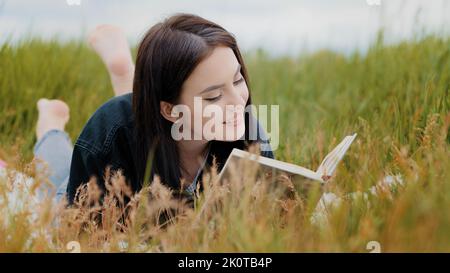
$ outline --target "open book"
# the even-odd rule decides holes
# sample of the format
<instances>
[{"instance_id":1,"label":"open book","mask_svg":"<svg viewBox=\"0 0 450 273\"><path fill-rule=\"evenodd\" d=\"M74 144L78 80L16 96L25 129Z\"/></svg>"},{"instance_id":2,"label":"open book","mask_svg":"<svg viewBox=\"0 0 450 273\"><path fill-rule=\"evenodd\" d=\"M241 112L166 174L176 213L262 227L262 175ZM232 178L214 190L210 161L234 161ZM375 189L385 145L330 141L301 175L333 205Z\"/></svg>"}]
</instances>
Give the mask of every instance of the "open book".
<instances>
[{"instance_id":1,"label":"open book","mask_svg":"<svg viewBox=\"0 0 450 273\"><path fill-rule=\"evenodd\" d=\"M228 175L230 165L237 166L243 165L242 164L241 160L250 160L261 166L266 172L269 171L272 177L275 177L274 173L279 173L286 174L291 178L305 180L317 182L324 184L334 173L338 164L342 159L357 135L356 133L346 137L325 157L316 171L311 170L300 166L250 153L239 149L234 148L221 171L219 175L219 179L223 178Z\"/></svg>"}]
</instances>

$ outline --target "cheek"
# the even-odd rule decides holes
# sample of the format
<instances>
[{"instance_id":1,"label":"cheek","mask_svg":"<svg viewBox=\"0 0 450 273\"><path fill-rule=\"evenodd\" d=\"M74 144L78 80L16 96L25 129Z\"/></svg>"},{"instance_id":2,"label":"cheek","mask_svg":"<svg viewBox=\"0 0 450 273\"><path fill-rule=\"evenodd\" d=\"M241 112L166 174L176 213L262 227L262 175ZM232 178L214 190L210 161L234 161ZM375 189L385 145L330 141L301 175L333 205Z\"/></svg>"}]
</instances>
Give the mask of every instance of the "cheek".
<instances>
[{"instance_id":1,"label":"cheek","mask_svg":"<svg viewBox=\"0 0 450 273\"><path fill-rule=\"evenodd\" d=\"M247 102L249 97L249 93L248 88L246 84L243 84L243 86L241 92L241 96L243 100L244 104L244 106Z\"/></svg>"}]
</instances>

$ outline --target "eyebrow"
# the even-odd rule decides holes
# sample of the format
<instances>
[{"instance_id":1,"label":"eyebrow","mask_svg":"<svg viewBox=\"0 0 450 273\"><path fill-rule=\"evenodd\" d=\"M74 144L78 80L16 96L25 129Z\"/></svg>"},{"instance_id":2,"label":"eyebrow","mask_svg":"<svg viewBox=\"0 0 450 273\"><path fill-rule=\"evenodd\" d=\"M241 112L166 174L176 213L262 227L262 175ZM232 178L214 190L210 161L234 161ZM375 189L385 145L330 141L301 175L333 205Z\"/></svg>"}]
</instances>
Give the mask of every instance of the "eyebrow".
<instances>
[{"instance_id":1,"label":"eyebrow","mask_svg":"<svg viewBox=\"0 0 450 273\"><path fill-rule=\"evenodd\" d=\"M201 94L220 88L224 87L226 85L224 84L220 84L216 85L213 85L206 88L202 91L199 93ZM238 64L237 69L234 75L235 76L240 72L241 66L242 65Z\"/></svg>"}]
</instances>

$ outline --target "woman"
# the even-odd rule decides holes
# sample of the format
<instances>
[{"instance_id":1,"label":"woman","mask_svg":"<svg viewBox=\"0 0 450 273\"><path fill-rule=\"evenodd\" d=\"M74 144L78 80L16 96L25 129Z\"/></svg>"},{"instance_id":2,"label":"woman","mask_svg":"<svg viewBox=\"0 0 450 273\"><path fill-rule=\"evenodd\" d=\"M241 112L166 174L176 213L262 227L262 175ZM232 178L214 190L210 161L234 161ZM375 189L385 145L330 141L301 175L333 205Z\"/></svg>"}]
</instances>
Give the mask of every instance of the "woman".
<instances>
[{"instance_id":1,"label":"woman","mask_svg":"<svg viewBox=\"0 0 450 273\"><path fill-rule=\"evenodd\" d=\"M172 125L176 120L169 114L176 103L192 107L192 99L207 88L208 91L200 95L205 101L205 105L216 105L223 108L225 104L250 105L250 95L246 70L234 38L220 26L196 16L190 15L176 15L153 27L144 38L139 48L135 70L124 33L115 26L104 25L96 28L89 37L89 43L106 65L116 97L112 99L99 108L90 119L73 147L70 139L64 129L69 119L69 108L65 103L59 100L40 99L37 104L39 116L36 129L37 142L34 148L35 157L47 163L51 175L49 179L57 190L57 200L66 193L70 202L74 201L77 188L88 181L91 176L96 176L100 186L104 188L103 173L107 166L124 171L134 191L141 189L149 150L153 147L154 153L152 174L158 174L162 181L176 190L180 188L180 179L184 179L192 182L185 191L193 193L203 169L211 165L215 155L220 170L234 147L245 149L253 141L236 140L190 140L174 141L170 133ZM313 222L321 224L326 214L326 207L338 204L340 199L329 192L323 196L312 218ZM403 183L400 176L393 177L387 176L378 185L384 187ZM221 129L239 131L239 126L225 124ZM250 119L245 121L245 138L250 130ZM273 158L273 152L262 150L261 155ZM0 178L7 163L0 160ZM264 142L266 138L261 134L257 141ZM203 119L194 113L190 119ZM210 88L218 83L224 83L218 88ZM369 193L377 193L373 187ZM132 88L134 93L128 93ZM196 128L186 128L195 131Z\"/></svg>"},{"instance_id":2,"label":"woman","mask_svg":"<svg viewBox=\"0 0 450 273\"><path fill-rule=\"evenodd\" d=\"M105 190L104 172L108 166L114 171L120 169L126 178L132 191L137 192L144 183L151 182L155 175L159 175L161 182L175 191L187 191L193 193L205 168L212 165L214 157L220 170L233 148L247 149L252 143L267 141L263 131L251 114L235 111L231 119L214 115L213 138L205 138L202 127L193 125L200 120L203 125L211 120L201 115L207 107L212 105L226 113L231 105L238 109L242 109L251 103L247 72L239 49L233 36L219 25L194 15L177 14L155 25L147 32L139 46L132 89L133 93L119 96L109 101L99 108L89 120L79 137L74 147L67 190L68 203L73 203L79 187L95 177L101 189ZM176 139L173 134L174 124L180 121L180 117L174 116L174 109L181 104L191 110L187 116L183 116L182 134L195 135L194 139ZM273 157L273 152L269 149L261 152L262 156ZM201 111L195 108L196 99L202 102ZM255 127L257 132L256 139L250 138ZM149 177L145 176L147 170L151 173ZM116 62L114 66L119 67L121 62ZM126 76L120 80L126 81Z\"/></svg>"}]
</instances>

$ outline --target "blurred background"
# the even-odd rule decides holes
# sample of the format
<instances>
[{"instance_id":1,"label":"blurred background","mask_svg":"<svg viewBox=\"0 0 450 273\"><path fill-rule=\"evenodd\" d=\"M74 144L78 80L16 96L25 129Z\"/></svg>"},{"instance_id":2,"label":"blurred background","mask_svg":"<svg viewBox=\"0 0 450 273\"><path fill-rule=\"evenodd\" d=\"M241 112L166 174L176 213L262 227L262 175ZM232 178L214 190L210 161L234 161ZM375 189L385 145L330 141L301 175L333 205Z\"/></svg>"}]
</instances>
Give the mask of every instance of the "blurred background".
<instances>
[{"instance_id":1,"label":"blurred background","mask_svg":"<svg viewBox=\"0 0 450 273\"><path fill-rule=\"evenodd\" d=\"M450 206L450 2L442 0L354 0L336 1L314 0L179 1L57 0L0 0L0 158L13 168L33 176L32 160L37 116L36 102L41 98L61 99L71 107L71 117L66 129L74 142L92 114L114 94L105 65L86 42L87 33L97 25L107 23L122 26L135 52L137 43L151 25L176 12L194 13L218 23L234 34L243 53L249 74L253 105L279 105L279 145L274 155L278 159L315 170L324 157L344 136L357 132L358 136L339 166L334 180L326 189L342 198L343 204L328 215L329 224L318 228L306 221L317 202L281 202L275 194L259 198L244 198L239 193L227 202L224 214L205 215L204 219L217 219L219 225L198 224L197 219L203 218L201 209L169 232L150 233L153 241L149 243L138 225L130 228L125 238L137 238L128 251L228 252L367 252L367 243L375 240L380 243L382 252L450 252L450 215L445 208ZM0 252L62 252L68 241L80 240L83 251L118 251L112 245L124 236L109 226L93 228L89 237L78 230L85 224L73 224L71 215L66 225L53 225L51 214L43 209L36 221L33 212L12 213L7 202L0 203L0 222ZM400 176L403 186L387 188L380 182ZM0 197L10 190L12 183L0 177ZM378 196L365 197L374 187L381 189ZM356 192L364 193L364 198L347 198ZM272 129L262 122L267 132ZM110 240L104 244L105 233ZM56 238L48 244L47 237Z\"/></svg>"},{"instance_id":2,"label":"blurred background","mask_svg":"<svg viewBox=\"0 0 450 273\"><path fill-rule=\"evenodd\" d=\"M335 1L327 0L308 1L304 0L249 0L243 1L233 0L221 1L201 0L187 1L167 0L163 1L149 0L132 0L128 1L110 0L0 0L0 43L7 41L16 41L27 36L37 36L47 38L72 39L84 36L86 32L102 22L119 25L124 28L131 42L135 44L150 26L165 17L175 12L185 12L194 13L221 24L236 36L243 50L262 48L274 55L295 55L301 52L326 48L345 53L357 50L364 52L375 39L378 30L384 29L385 42L392 43L418 35L423 32L448 33L450 22L450 2L443 0L346 0Z\"/></svg>"}]
</instances>

